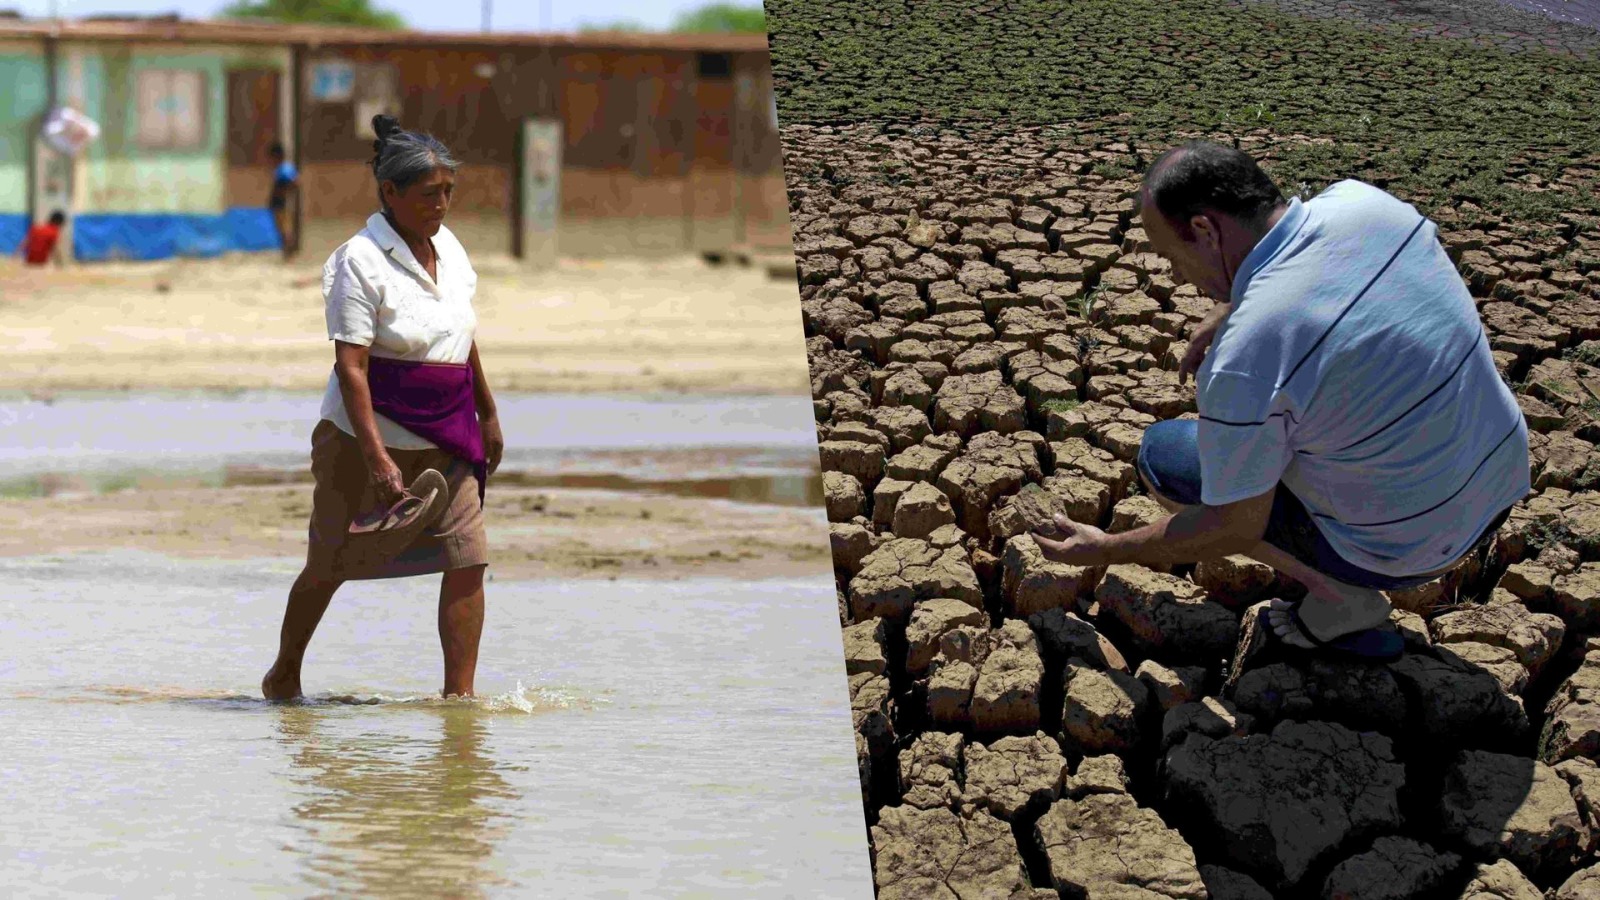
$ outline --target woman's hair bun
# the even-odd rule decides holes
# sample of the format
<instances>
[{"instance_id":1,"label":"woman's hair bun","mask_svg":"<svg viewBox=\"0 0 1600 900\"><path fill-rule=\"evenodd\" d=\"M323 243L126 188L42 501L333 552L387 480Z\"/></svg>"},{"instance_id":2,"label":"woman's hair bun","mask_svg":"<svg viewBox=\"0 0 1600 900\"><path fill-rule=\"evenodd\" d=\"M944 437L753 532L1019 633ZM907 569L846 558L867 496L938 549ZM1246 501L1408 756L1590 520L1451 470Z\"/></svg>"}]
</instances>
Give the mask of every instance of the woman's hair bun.
<instances>
[{"instance_id":1,"label":"woman's hair bun","mask_svg":"<svg viewBox=\"0 0 1600 900\"><path fill-rule=\"evenodd\" d=\"M384 114L374 115L371 122L376 138L373 145L376 154L381 156L383 146L389 137L401 130L398 120L392 116Z\"/></svg>"}]
</instances>

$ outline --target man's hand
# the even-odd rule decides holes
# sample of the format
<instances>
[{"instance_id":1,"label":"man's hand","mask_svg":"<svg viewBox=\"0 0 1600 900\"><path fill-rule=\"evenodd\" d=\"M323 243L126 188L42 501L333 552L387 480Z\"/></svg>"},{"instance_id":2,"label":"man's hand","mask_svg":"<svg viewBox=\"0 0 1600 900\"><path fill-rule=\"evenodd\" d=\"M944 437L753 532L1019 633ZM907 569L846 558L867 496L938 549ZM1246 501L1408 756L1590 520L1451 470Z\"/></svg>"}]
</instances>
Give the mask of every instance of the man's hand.
<instances>
[{"instance_id":1,"label":"man's hand","mask_svg":"<svg viewBox=\"0 0 1600 900\"><path fill-rule=\"evenodd\" d=\"M486 459L487 473L492 475L498 467L502 458L504 447L504 441L497 415L480 419L480 427Z\"/></svg>"},{"instance_id":2,"label":"man's hand","mask_svg":"<svg viewBox=\"0 0 1600 900\"><path fill-rule=\"evenodd\" d=\"M1031 535L1047 560L1058 563L1089 567L1096 567L1109 564L1105 545L1107 534L1099 529L1089 525L1074 522L1065 515L1057 515L1052 525L1035 530Z\"/></svg>"},{"instance_id":3,"label":"man's hand","mask_svg":"<svg viewBox=\"0 0 1600 900\"><path fill-rule=\"evenodd\" d=\"M1180 362L1178 373L1180 385L1186 383L1187 379L1197 371L1222 321L1231 311L1231 303L1216 303L1204 319L1192 329L1184 357Z\"/></svg>"}]
</instances>

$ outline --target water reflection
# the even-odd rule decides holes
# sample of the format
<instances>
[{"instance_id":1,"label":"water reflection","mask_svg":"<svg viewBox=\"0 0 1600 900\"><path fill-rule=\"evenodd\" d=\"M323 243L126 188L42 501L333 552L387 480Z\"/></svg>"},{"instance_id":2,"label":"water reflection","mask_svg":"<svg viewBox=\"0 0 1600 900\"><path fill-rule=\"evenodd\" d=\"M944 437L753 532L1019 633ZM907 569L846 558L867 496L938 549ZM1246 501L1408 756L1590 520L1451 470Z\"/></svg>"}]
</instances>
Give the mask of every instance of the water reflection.
<instances>
[{"instance_id":1,"label":"water reflection","mask_svg":"<svg viewBox=\"0 0 1600 900\"><path fill-rule=\"evenodd\" d=\"M383 730L367 717L330 717L326 710L291 706L278 709L277 740L290 751L291 777L312 795L294 807L294 829L307 837L304 845L290 849L306 854L307 880L319 890L345 896L441 896L467 898L483 896L485 888L509 883L489 865L497 843L504 835L520 795L497 771L499 764L484 751L492 717L483 710L465 705L432 707L417 711Z\"/></svg>"}]
</instances>

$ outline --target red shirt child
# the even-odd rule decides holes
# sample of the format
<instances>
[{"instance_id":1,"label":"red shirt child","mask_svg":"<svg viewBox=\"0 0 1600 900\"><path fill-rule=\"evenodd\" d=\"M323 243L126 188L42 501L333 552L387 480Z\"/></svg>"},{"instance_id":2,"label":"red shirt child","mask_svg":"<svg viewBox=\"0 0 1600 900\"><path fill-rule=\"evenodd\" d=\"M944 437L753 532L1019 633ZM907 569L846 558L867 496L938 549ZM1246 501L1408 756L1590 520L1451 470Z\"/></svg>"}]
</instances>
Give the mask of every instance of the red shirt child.
<instances>
[{"instance_id":1,"label":"red shirt child","mask_svg":"<svg viewBox=\"0 0 1600 900\"><path fill-rule=\"evenodd\" d=\"M48 222L33 225L27 233L21 249L27 264L41 266L47 264L55 253L56 248L65 219L63 214L57 212L52 214Z\"/></svg>"}]
</instances>

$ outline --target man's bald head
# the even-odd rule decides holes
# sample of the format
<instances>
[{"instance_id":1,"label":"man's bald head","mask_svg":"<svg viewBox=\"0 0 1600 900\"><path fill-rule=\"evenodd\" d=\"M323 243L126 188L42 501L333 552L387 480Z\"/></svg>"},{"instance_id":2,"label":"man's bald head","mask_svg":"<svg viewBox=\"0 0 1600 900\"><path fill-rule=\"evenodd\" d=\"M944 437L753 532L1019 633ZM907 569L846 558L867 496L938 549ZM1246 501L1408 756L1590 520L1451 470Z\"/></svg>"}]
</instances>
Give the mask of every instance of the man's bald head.
<instances>
[{"instance_id":1,"label":"man's bald head","mask_svg":"<svg viewBox=\"0 0 1600 900\"><path fill-rule=\"evenodd\" d=\"M1282 193L1250 156L1239 150L1208 142L1194 141L1169 150L1156 159L1145 175L1142 191L1145 203L1156 210L1183 240L1193 240L1191 217L1210 211L1223 213L1248 226L1258 226L1285 202Z\"/></svg>"}]
</instances>

